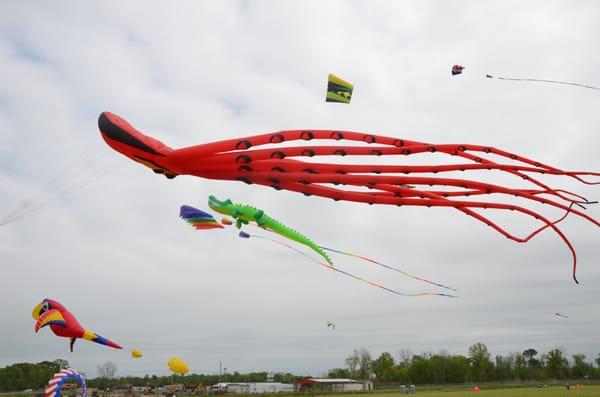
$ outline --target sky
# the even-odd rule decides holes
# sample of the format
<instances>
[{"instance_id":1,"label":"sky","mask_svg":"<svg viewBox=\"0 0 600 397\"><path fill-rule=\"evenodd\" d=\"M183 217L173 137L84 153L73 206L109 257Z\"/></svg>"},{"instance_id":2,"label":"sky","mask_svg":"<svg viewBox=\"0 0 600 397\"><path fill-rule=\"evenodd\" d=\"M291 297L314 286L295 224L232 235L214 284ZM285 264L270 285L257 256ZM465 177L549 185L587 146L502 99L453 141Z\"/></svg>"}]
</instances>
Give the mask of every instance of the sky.
<instances>
[{"instance_id":1,"label":"sky","mask_svg":"<svg viewBox=\"0 0 600 397\"><path fill-rule=\"evenodd\" d=\"M458 211L446 208L373 206L323 199L254 185L181 176L170 181L114 151L102 140L96 122L101 111L112 111L140 130L175 148L279 130L316 128L359 131L429 142L491 145L568 170L600 171L599 91L563 85L485 79L485 75L560 80L600 86L597 40L600 35L600 5L593 1L368 1L201 1L3 2L0 23L0 218L16 220L0 226L0 366L62 358L92 377L103 362L114 361L120 375L168 374L167 359L176 355L188 362L192 373L219 373L219 362L230 372L271 371L319 376L343 364L354 349L367 348L374 358L386 351L398 358L400 351L466 354L471 344L484 342L493 356L534 348L542 353L558 347L568 355L583 353L591 360L599 355L600 227L571 215L559 225L577 250L579 286L571 280L571 254L556 234L547 230L526 244L516 243ZM240 240L235 229L198 232L177 218L180 204L206 209L209 194L254 206L326 246L367 256L458 289L460 298L398 296L321 267L294 252L260 239ZM30 310L45 297L61 301L87 328L124 346L122 351L80 340L69 353L68 342L45 328L36 334ZM403 292L444 291L362 261L333 254L335 266ZM355 84L351 105L324 102L327 73L333 73ZM540 224L516 213L489 210L486 215L522 236ZM600 189L565 177L547 176L539 178L556 188L572 190L592 200L600 198ZM523 182L499 172L487 171L459 176L519 188ZM395 164L447 163L449 159L434 154L380 160ZM555 220L563 213L525 201L525 205ZM461 76L449 75L453 63L467 67ZM600 208L590 205L585 213L600 220ZM134 347L145 355L136 361L129 356Z\"/></svg>"}]
</instances>

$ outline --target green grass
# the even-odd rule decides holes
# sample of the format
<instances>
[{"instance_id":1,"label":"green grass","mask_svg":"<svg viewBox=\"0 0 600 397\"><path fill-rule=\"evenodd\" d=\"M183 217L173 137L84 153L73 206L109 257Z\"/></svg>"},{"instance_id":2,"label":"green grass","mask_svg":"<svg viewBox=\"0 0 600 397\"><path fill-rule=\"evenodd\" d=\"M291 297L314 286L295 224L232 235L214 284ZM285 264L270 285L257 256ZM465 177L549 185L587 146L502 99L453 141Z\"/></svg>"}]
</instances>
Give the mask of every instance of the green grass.
<instances>
[{"instance_id":1,"label":"green grass","mask_svg":"<svg viewBox=\"0 0 600 397\"><path fill-rule=\"evenodd\" d=\"M578 389L572 388L568 390L563 386L550 386L546 388L515 388L493 389L487 390L483 389L479 392L473 392L469 390L453 390L449 391L431 390L420 390L417 386L417 393L413 395L406 395L407 397L411 396L416 397L600 397L600 385L585 385ZM384 392L382 393L377 393L377 397L405 397L398 392ZM335 397L356 397L365 394L336 394ZM333 395L322 395L330 397ZM314 397L320 396L316 394Z\"/></svg>"},{"instance_id":2,"label":"green grass","mask_svg":"<svg viewBox=\"0 0 600 397\"><path fill-rule=\"evenodd\" d=\"M417 393L414 395L400 395L398 391L385 391L354 393L304 394L300 393L287 395L285 396L328 397L367 397L371 395L374 397L435 397L600 397L600 385L584 385L579 389L572 388L568 390L563 386L550 386L546 388L525 387L515 388L495 388L486 390L485 387L479 392L475 393L470 390L457 390L456 388L441 390L420 390L417 385ZM33 393L0 393L1 397L34 397ZM111 393L111 396L124 396L124 393ZM272 394L265 394L258 397L279 396ZM186 395L177 393L178 397L185 397ZM243 395L230 395L224 396L245 396ZM134 395L140 397L139 392ZM157 393L154 397L160 397ZM200 397L196 395L191 397Z\"/></svg>"}]
</instances>

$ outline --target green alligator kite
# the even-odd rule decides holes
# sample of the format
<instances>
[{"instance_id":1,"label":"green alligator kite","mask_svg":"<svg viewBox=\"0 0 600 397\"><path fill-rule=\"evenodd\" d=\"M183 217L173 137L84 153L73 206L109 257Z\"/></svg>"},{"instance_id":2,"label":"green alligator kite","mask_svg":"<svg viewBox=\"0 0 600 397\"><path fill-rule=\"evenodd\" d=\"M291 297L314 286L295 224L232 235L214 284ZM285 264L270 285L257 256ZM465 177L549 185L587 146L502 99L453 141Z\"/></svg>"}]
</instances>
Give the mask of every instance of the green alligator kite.
<instances>
[{"instance_id":1,"label":"green alligator kite","mask_svg":"<svg viewBox=\"0 0 600 397\"><path fill-rule=\"evenodd\" d=\"M221 214L233 217L236 221L236 226L238 229L250 222L255 222L258 226L309 247L325 259L329 265L333 266L333 262L321 247L303 235L292 229L282 224L278 221L266 215L264 211L247 205L235 204L230 200L221 201L211 195L209 198L208 204L211 209Z\"/></svg>"}]
</instances>

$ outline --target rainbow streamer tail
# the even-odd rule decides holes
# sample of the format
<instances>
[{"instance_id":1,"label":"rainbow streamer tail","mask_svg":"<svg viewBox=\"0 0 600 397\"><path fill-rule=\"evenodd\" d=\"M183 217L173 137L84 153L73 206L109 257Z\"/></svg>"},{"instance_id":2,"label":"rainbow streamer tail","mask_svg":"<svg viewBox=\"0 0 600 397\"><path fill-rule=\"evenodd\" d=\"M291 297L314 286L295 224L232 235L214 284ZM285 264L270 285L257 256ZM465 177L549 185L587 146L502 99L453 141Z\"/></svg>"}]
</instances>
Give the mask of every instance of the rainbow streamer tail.
<instances>
[{"instance_id":1,"label":"rainbow streamer tail","mask_svg":"<svg viewBox=\"0 0 600 397\"><path fill-rule=\"evenodd\" d=\"M419 276L413 275L402 270L385 264L373 259L363 256L330 248L321 246L322 249L328 251L340 254L357 258L377 265L385 268L402 274L412 279L427 283L433 285L446 289L454 291L459 291L452 287L423 278Z\"/></svg>"},{"instance_id":2,"label":"rainbow streamer tail","mask_svg":"<svg viewBox=\"0 0 600 397\"><path fill-rule=\"evenodd\" d=\"M199 230L203 230L219 228L223 228L223 226L210 214L203 211L187 205L182 205L180 208L180 212L179 216L184 220L190 224L195 228Z\"/></svg>"},{"instance_id":3,"label":"rainbow streamer tail","mask_svg":"<svg viewBox=\"0 0 600 397\"><path fill-rule=\"evenodd\" d=\"M401 292L387 287L372 281L365 279L316 259L296 248L281 241L267 237L245 233L243 236L240 232L240 237L245 238L255 237L270 241L288 248L314 262L330 270L332 270L350 277L370 285L400 296L412 297L423 296L440 296L452 298L458 298L458 296L452 294L428 292L406 293Z\"/></svg>"}]
</instances>

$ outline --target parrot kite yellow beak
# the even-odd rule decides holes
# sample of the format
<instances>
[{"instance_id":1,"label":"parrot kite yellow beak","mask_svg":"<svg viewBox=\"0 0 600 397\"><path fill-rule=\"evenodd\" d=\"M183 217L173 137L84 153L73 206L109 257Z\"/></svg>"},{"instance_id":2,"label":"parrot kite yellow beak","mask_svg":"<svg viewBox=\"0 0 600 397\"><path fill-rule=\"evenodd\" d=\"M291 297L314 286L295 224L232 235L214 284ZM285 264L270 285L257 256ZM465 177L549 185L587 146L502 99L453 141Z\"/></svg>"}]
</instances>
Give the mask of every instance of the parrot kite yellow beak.
<instances>
[{"instance_id":1,"label":"parrot kite yellow beak","mask_svg":"<svg viewBox=\"0 0 600 397\"><path fill-rule=\"evenodd\" d=\"M42 303L39 303L33 308L32 313L32 317L36 320L38 320L40 316L40 313L42 309Z\"/></svg>"}]
</instances>

